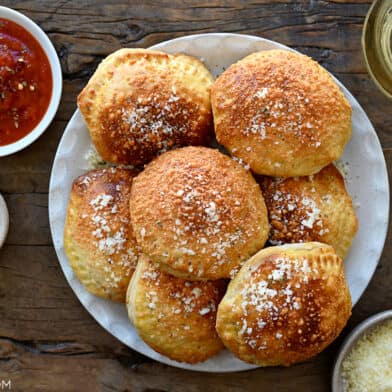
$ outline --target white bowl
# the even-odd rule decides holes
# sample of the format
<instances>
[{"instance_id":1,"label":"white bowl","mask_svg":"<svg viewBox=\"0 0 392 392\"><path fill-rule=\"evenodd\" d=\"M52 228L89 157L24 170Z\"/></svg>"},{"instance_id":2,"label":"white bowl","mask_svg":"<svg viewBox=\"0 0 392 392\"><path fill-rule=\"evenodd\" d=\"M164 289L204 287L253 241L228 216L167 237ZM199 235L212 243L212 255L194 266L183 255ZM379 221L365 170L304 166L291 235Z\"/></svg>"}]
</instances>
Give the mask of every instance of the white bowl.
<instances>
[{"instance_id":1,"label":"white bowl","mask_svg":"<svg viewBox=\"0 0 392 392\"><path fill-rule=\"evenodd\" d=\"M376 314L368 318L358 325L348 336L343 343L335 363L333 372L332 377L332 392L344 392L343 380L342 375L342 364L346 357L348 356L358 340L366 333L370 332L370 330L379 325L387 321L392 319L392 310L389 310Z\"/></svg>"},{"instance_id":2,"label":"white bowl","mask_svg":"<svg viewBox=\"0 0 392 392\"><path fill-rule=\"evenodd\" d=\"M49 61L52 74L53 85L52 90L52 94L49 105L45 114L35 128L24 137L8 145L0 146L0 157L9 155L21 150L35 141L48 127L55 115L60 101L62 90L62 75L60 63L55 48L47 36L39 26L26 16L18 12L6 7L0 6L0 18L6 19L18 24L27 30L39 43L43 49Z\"/></svg>"},{"instance_id":3,"label":"white bowl","mask_svg":"<svg viewBox=\"0 0 392 392\"><path fill-rule=\"evenodd\" d=\"M5 202L1 194L0 195L0 248L1 248L4 242L8 232L9 224L9 216L7 207Z\"/></svg>"}]
</instances>

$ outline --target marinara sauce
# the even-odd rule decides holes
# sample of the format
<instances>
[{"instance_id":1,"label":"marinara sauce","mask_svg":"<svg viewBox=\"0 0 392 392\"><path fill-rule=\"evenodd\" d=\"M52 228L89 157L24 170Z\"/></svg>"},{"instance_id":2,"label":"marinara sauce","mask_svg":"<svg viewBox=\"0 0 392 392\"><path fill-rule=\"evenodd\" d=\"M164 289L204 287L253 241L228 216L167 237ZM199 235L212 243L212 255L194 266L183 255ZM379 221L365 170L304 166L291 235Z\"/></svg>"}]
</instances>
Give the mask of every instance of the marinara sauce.
<instances>
[{"instance_id":1,"label":"marinara sauce","mask_svg":"<svg viewBox=\"0 0 392 392\"><path fill-rule=\"evenodd\" d=\"M52 75L50 66L47 56L38 42L29 32L19 25L11 21L0 18L0 145L10 144L22 138L34 129L44 115L49 105L52 93Z\"/></svg>"}]
</instances>

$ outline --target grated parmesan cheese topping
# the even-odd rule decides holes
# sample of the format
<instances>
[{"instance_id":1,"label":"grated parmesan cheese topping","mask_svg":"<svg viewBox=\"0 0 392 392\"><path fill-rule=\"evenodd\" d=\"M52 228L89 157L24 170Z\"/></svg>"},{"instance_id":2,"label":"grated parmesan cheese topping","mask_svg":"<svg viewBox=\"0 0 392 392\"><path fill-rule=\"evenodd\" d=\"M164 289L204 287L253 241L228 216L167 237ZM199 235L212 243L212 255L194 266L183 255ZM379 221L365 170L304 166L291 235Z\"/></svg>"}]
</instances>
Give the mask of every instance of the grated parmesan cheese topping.
<instances>
[{"instance_id":1,"label":"grated parmesan cheese topping","mask_svg":"<svg viewBox=\"0 0 392 392\"><path fill-rule=\"evenodd\" d=\"M214 190L205 190L210 188L210 181L207 174L198 173L197 175L190 174L179 189L168 189L174 199L175 211L176 218L173 225L171 235L174 242L178 244L176 251L178 255L198 256L204 254L216 259L216 265L212 269L216 268L231 260L226 252L237 245L245 243L260 228L256 227L243 228L237 225L229 231L228 228L233 226L234 216L237 210L242 208L242 200L234 200L232 189L229 185L220 191ZM162 209L168 208L165 202L168 197L165 192L160 192ZM193 266L189 264L189 272L193 273ZM199 268L198 273L202 275L203 271Z\"/></svg>"},{"instance_id":2,"label":"grated parmesan cheese topping","mask_svg":"<svg viewBox=\"0 0 392 392\"><path fill-rule=\"evenodd\" d=\"M106 256L107 264L103 265L103 269L107 274L105 281L108 286L114 287L118 287L118 283L127 275L136 264L140 248L136 245L133 247L127 246L129 221L128 217L123 217L119 212L121 197L118 199L112 195L103 192L96 195L89 203L92 212L89 214L85 213L81 215L81 219L86 220L93 239L92 244L100 253ZM93 180L87 175L79 182L88 188ZM93 174L90 176L98 176L101 174L116 172L114 168L109 168L102 172ZM118 193L123 192L123 185L116 184L115 189Z\"/></svg>"},{"instance_id":3,"label":"grated parmesan cheese topping","mask_svg":"<svg viewBox=\"0 0 392 392\"><path fill-rule=\"evenodd\" d=\"M128 129L132 136L132 138L136 144L149 144L152 142L157 145L159 154L169 149L174 147L174 137L191 131L189 122L191 118L191 112L179 103L180 99L176 92L176 88L173 85L170 97L151 95L145 102L140 98L135 102L121 108L121 118L123 123Z\"/></svg>"},{"instance_id":4,"label":"grated parmesan cheese topping","mask_svg":"<svg viewBox=\"0 0 392 392\"><path fill-rule=\"evenodd\" d=\"M365 334L358 340L351 351L342 364L343 373L342 371L344 390L346 392L371 392L392 391L392 320L389 320Z\"/></svg>"},{"instance_id":5,"label":"grated parmesan cheese topping","mask_svg":"<svg viewBox=\"0 0 392 392\"><path fill-rule=\"evenodd\" d=\"M143 271L142 278L147 286L146 295L147 307L152 310L160 308L161 312L158 318L161 319L165 317L173 317L173 315L181 315L186 318L191 314L198 316L215 318L218 304L223 294L219 288L219 284L213 281L206 282L186 281L161 272L160 270L150 268ZM185 325L183 329L190 330L189 325ZM160 296L165 304L160 304Z\"/></svg>"},{"instance_id":6,"label":"grated parmesan cheese topping","mask_svg":"<svg viewBox=\"0 0 392 392\"><path fill-rule=\"evenodd\" d=\"M109 164L103 160L103 159L98 152L94 146L91 146L84 156L84 158L86 161L89 169L95 169L107 167L109 166Z\"/></svg>"},{"instance_id":7,"label":"grated parmesan cheese topping","mask_svg":"<svg viewBox=\"0 0 392 392\"><path fill-rule=\"evenodd\" d=\"M269 241L274 245L281 245L288 242L296 242L321 241L323 236L330 231L324 221L321 206L312 196L316 192L316 188L312 186L313 176L308 176L309 190L305 192L305 187L303 193L294 194L287 190L285 183L286 179L278 178L271 181L267 178L262 184L264 191L264 196L269 214L270 224ZM332 201L332 195L326 194L321 197L322 203L330 204ZM286 181L293 181L291 179Z\"/></svg>"},{"instance_id":8,"label":"grated parmesan cheese topping","mask_svg":"<svg viewBox=\"0 0 392 392\"><path fill-rule=\"evenodd\" d=\"M255 93L252 98L251 105L255 107L256 113L251 117L249 126L242 130L243 135L247 136L252 135L258 136L261 140L268 138L269 134L271 138L275 138L277 133L282 134L292 134L298 142L316 147L320 147L321 143L317 138L321 123L310 111L311 104L309 99L299 92L294 96L292 92L287 93L285 89L279 86L268 87L264 86ZM304 121L304 118L312 118L312 123Z\"/></svg>"},{"instance_id":9,"label":"grated parmesan cheese topping","mask_svg":"<svg viewBox=\"0 0 392 392\"><path fill-rule=\"evenodd\" d=\"M93 209L93 213L91 217L91 222L94 228L92 235L97 239L94 243L99 250L109 256L120 252L124 247L124 243L126 242L124 226L122 226L115 232L110 229L109 224L116 214L116 208L113 196L103 193L90 201L90 205Z\"/></svg>"},{"instance_id":10,"label":"grated parmesan cheese topping","mask_svg":"<svg viewBox=\"0 0 392 392\"><path fill-rule=\"evenodd\" d=\"M267 348L267 344L263 337L264 330L270 327L274 329L276 325L282 325L282 319L289 311L296 312L302 308L302 298L296 294L296 290L309 283L309 276L319 273L316 267L311 268L307 259L290 259L283 257L278 257L272 261L265 261L264 265L258 266L250 270L250 275L241 292L241 301L240 305L242 313L241 324L238 325L239 329L239 333L247 344L253 349L264 350ZM275 333L275 339L279 340L285 337L285 330L282 328ZM257 320L252 320L252 316L256 311L258 315ZM266 268L270 268L269 273L266 275ZM266 266L268 262L269 267Z\"/></svg>"},{"instance_id":11,"label":"grated parmesan cheese topping","mask_svg":"<svg viewBox=\"0 0 392 392\"><path fill-rule=\"evenodd\" d=\"M351 170L349 162L341 160L338 160L334 162L335 167L337 168L343 177L346 184L352 183L350 182L352 181L351 174Z\"/></svg>"},{"instance_id":12,"label":"grated parmesan cheese topping","mask_svg":"<svg viewBox=\"0 0 392 392\"><path fill-rule=\"evenodd\" d=\"M243 166L245 170L250 170L250 165L247 163L242 159L235 156L230 157L235 161L242 165ZM232 152L234 153L234 148ZM249 146L248 148L250 148Z\"/></svg>"}]
</instances>

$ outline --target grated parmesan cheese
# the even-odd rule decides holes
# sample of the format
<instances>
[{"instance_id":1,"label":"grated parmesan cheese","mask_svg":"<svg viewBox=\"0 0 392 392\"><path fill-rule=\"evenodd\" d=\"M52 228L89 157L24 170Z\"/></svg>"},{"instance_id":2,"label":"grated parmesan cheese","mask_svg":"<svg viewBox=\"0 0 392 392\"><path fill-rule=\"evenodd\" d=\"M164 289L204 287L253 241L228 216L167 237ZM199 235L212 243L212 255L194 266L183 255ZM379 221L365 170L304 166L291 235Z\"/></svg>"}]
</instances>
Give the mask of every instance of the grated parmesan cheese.
<instances>
[{"instance_id":1,"label":"grated parmesan cheese","mask_svg":"<svg viewBox=\"0 0 392 392\"><path fill-rule=\"evenodd\" d=\"M95 148L94 146L91 146L89 150L86 153L84 157L87 163L89 169L95 169L107 167L109 166L107 162L106 163Z\"/></svg>"},{"instance_id":2,"label":"grated parmesan cheese","mask_svg":"<svg viewBox=\"0 0 392 392\"><path fill-rule=\"evenodd\" d=\"M346 183L351 183L351 170L349 162L341 160L338 160L334 162L335 167L337 168L343 177Z\"/></svg>"},{"instance_id":3,"label":"grated parmesan cheese","mask_svg":"<svg viewBox=\"0 0 392 392\"><path fill-rule=\"evenodd\" d=\"M344 392L388 392L392 391L392 320L390 320L380 326L376 327L369 333L362 336L357 342L350 353L344 361L342 365L343 373Z\"/></svg>"},{"instance_id":4,"label":"grated parmesan cheese","mask_svg":"<svg viewBox=\"0 0 392 392\"><path fill-rule=\"evenodd\" d=\"M268 88L264 87L255 93L255 97L261 98L263 99L267 97L268 93Z\"/></svg>"}]
</instances>

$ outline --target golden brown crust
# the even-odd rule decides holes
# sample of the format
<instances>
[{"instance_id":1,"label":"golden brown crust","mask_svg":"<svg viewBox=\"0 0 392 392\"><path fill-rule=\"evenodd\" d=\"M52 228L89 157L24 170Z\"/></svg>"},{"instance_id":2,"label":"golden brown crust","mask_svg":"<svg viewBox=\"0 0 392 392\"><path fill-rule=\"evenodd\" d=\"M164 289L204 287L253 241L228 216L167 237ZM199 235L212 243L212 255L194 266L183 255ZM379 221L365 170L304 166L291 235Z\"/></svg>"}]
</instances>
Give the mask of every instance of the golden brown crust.
<instances>
[{"instance_id":1,"label":"golden brown crust","mask_svg":"<svg viewBox=\"0 0 392 392\"><path fill-rule=\"evenodd\" d=\"M263 247L268 235L268 220L264 201L259 186L250 174L239 164L217 150L201 147L187 147L165 153L149 164L143 172L134 180L131 195L131 214L134 233L144 253L149 255L165 271L182 278L200 280L228 278L233 270L237 268L253 254Z\"/></svg>"},{"instance_id":2,"label":"golden brown crust","mask_svg":"<svg viewBox=\"0 0 392 392\"><path fill-rule=\"evenodd\" d=\"M208 143L212 129L212 116L210 102L210 88L213 82L212 76L202 63L193 57L182 55L173 55L145 49L121 49L108 56L99 66L87 85L78 97L78 104L90 132L93 141L102 158L109 162L135 165L147 163L160 152L183 145L202 145Z\"/></svg>"},{"instance_id":3,"label":"golden brown crust","mask_svg":"<svg viewBox=\"0 0 392 392\"><path fill-rule=\"evenodd\" d=\"M342 260L336 254L331 246L313 242L314 243L295 244L266 248L259 252L245 264L229 286L225 296L219 305L217 319L217 331L227 348L242 360L262 366L289 365L309 359L320 352L336 338L344 327L351 314L351 298L345 278Z\"/></svg>"},{"instance_id":4,"label":"golden brown crust","mask_svg":"<svg viewBox=\"0 0 392 392\"><path fill-rule=\"evenodd\" d=\"M227 284L224 280L200 282L184 280L165 273L155 267L148 257L144 255L140 257L136 271L131 281L127 294L127 307L130 318L142 339L156 351L174 360L182 362L193 363L204 361L218 353L224 347L215 330L216 312L219 303L225 292Z\"/></svg>"},{"instance_id":5,"label":"golden brown crust","mask_svg":"<svg viewBox=\"0 0 392 392\"><path fill-rule=\"evenodd\" d=\"M347 100L328 72L307 56L283 50L270 50L251 54L230 67L218 77L212 88L211 96L216 136L219 143L223 144L232 154L247 162L255 173L273 176L285 177L311 175L338 158L351 135L351 108Z\"/></svg>"},{"instance_id":6,"label":"golden brown crust","mask_svg":"<svg viewBox=\"0 0 392 392\"><path fill-rule=\"evenodd\" d=\"M358 224L351 198L346 191L343 177L332 163L313 176L289 178L285 179L281 178L262 177L258 178L268 210L270 224L269 239L272 244L279 245L286 243L292 243L318 241L333 246L340 257L344 259L347 253L358 228Z\"/></svg>"},{"instance_id":7,"label":"golden brown crust","mask_svg":"<svg viewBox=\"0 0 392 392\"><path fill-rule=\"evenodd\" d=\"M109 299L124 302L127 287L137 261L140 252L130 227L129 202L132 180L137 172L126 169L118 168L110 168L91 171L79 177L74 181L70 195L64 232L64 248L71 266L79 279L91 293Z\"/></svg>"}]
</instances>

